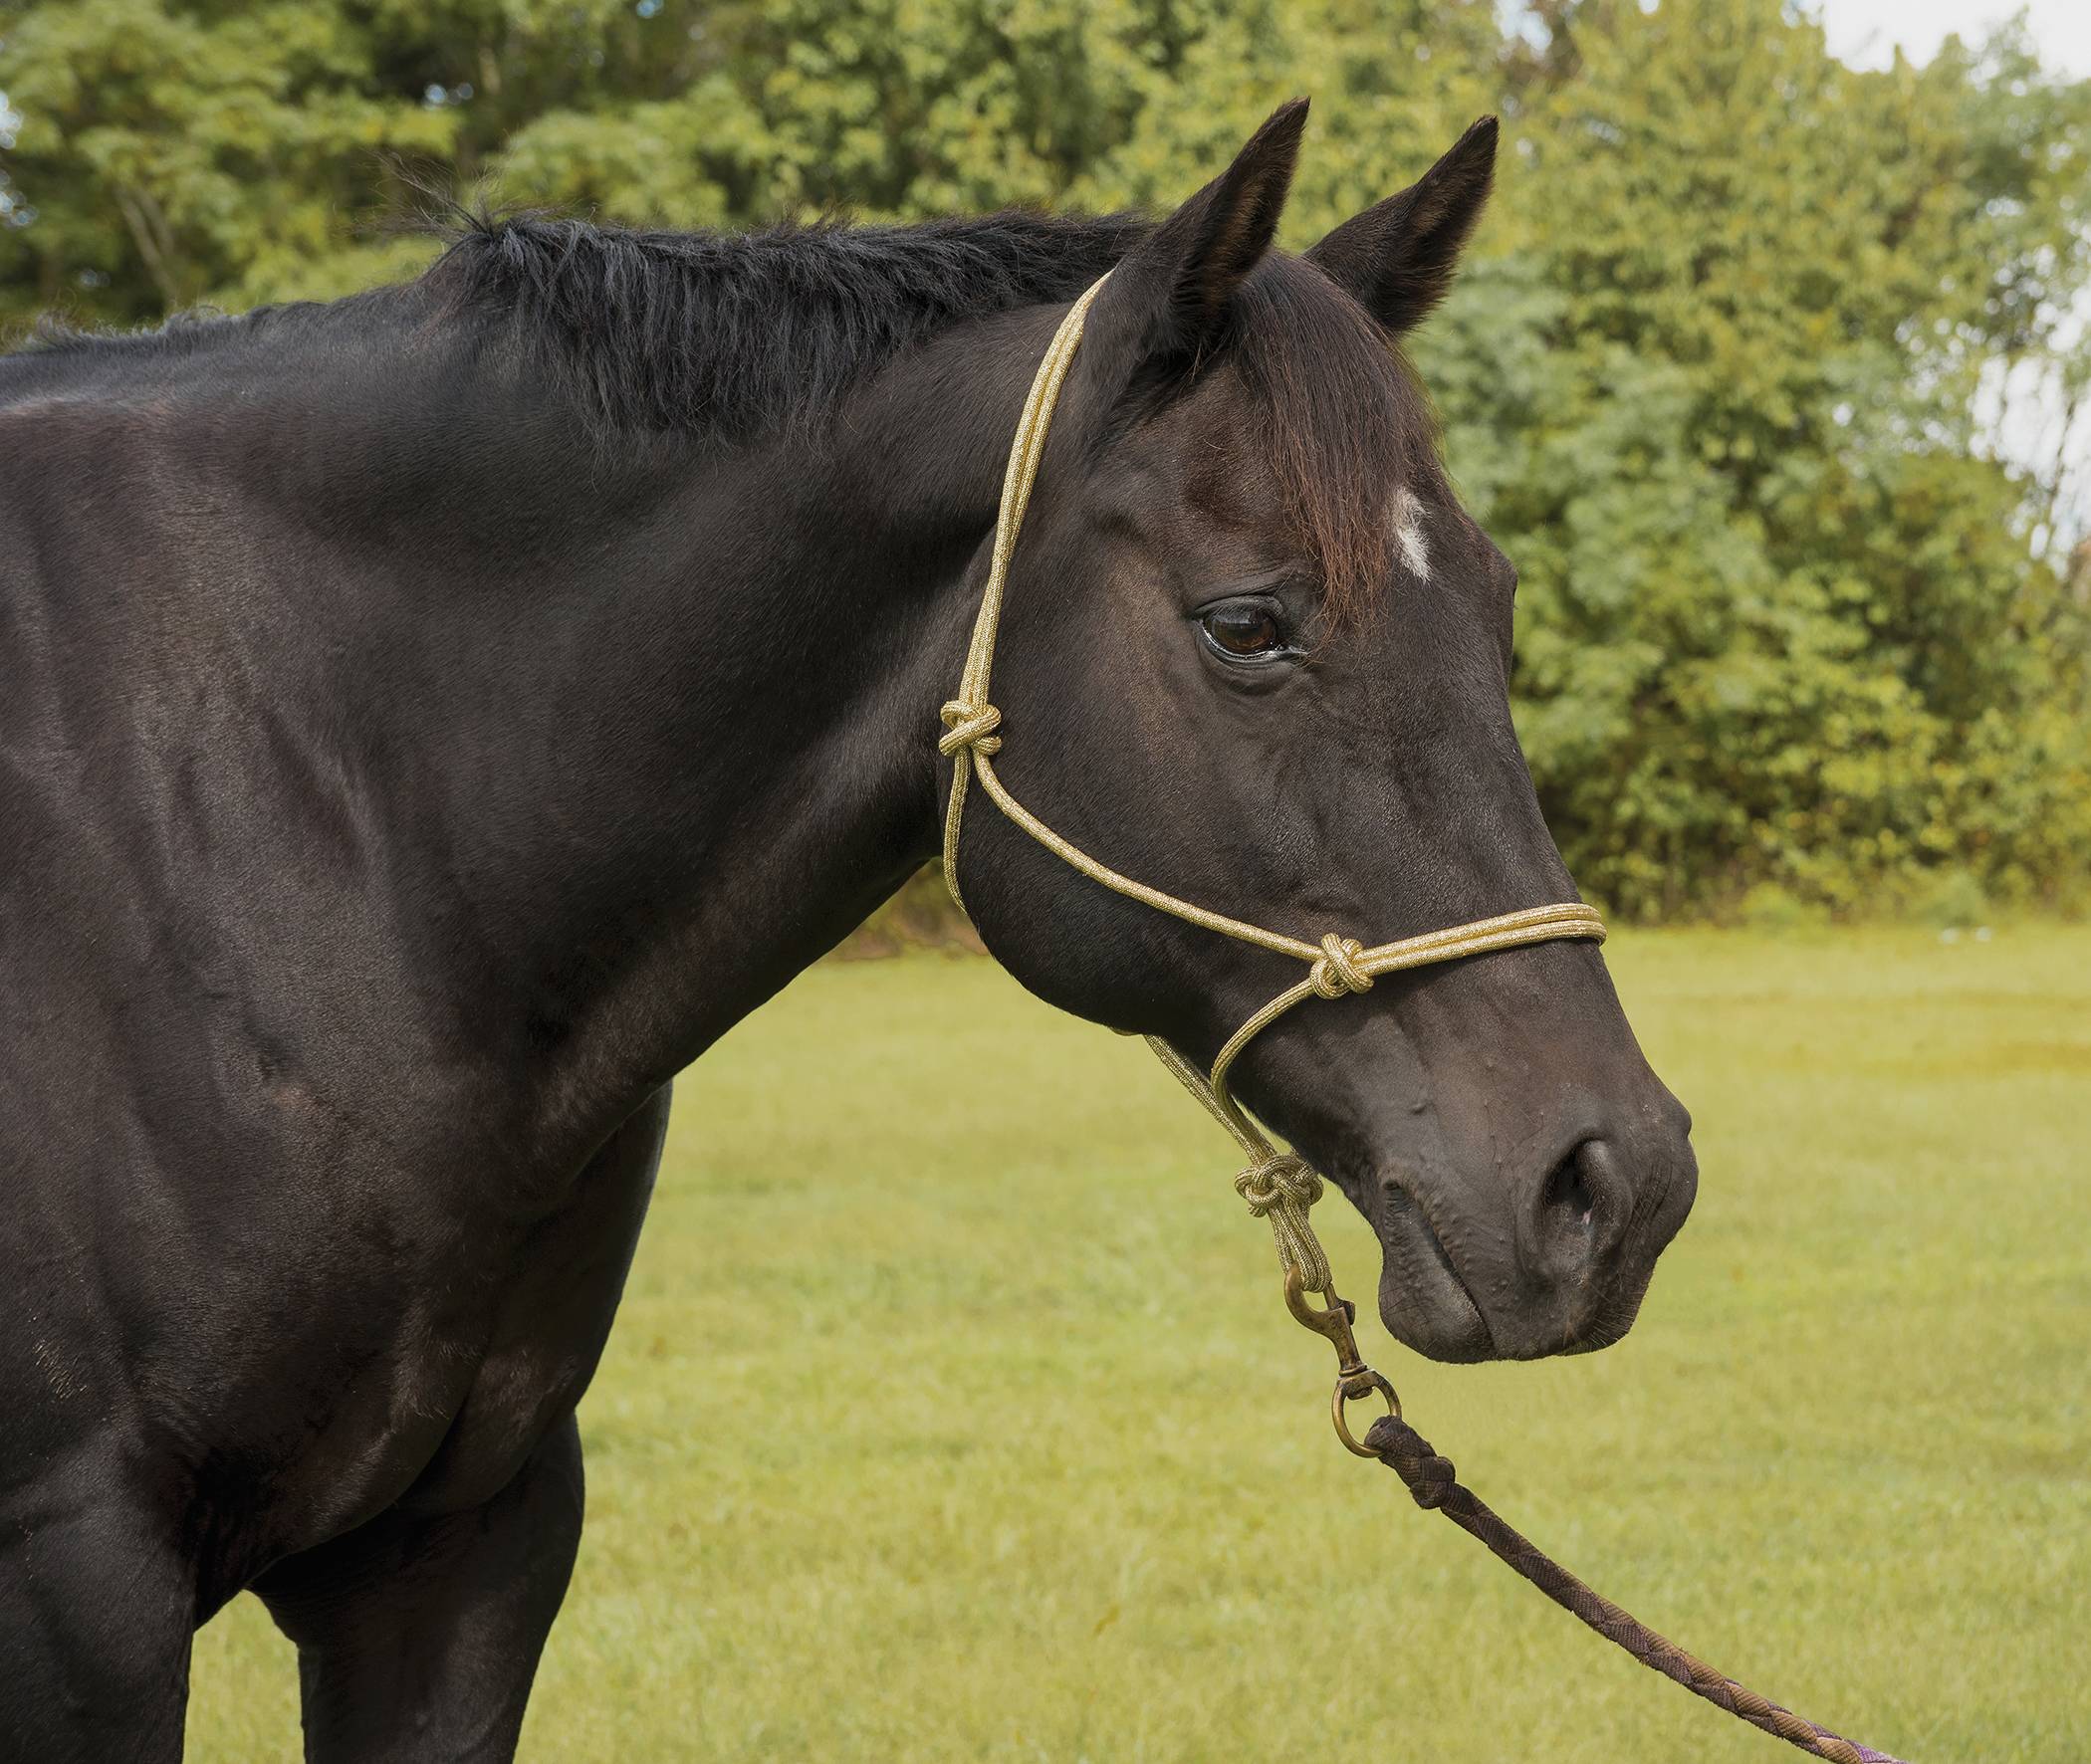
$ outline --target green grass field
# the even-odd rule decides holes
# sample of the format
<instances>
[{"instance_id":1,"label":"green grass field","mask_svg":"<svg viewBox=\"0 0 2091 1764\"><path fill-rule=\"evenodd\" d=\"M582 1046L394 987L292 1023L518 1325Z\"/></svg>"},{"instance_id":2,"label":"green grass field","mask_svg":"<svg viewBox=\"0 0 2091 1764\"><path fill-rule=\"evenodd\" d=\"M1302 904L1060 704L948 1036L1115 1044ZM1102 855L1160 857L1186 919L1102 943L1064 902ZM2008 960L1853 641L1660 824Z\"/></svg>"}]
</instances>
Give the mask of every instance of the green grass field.
<instances>
[{"instance_id":1,"label":"green grass field","mask_svg":"<svg viewBox=\"0 0 2091 1764\"><path fill-rule=\"evenodd\" d=\"M1230 1148L1138 1046L1052 1013L981 959L919 957L816 968L685 1078L654 1210L603 1369L583 1409L590 1514L573 1589L541 1670L522 1751L529 1760L803 1759L1763 1761L1793 1755L1615 1654L1328 1434L1329 1350L1283 1314L1268 1235L1232 1194ZM1601 1356L1518 1367L1435 1368L1364 1331L1416 1423L1506 1516L1634 1613L1770 1696L1913 1761L2091 1759L2091 930L2039 927L1946 945L1932 932L1621 934L1609 955L1650 1058L1696 1113L1702 1195L1628 1341ZM296 1755L295 1660L254 1600L243 1598L197 1641L190 1756L268 1760ZM1346 1290L1369 1300L1379 1261L1367 1230L1336 1197L1316 1213Z\"/></svg>"}]
</instances>

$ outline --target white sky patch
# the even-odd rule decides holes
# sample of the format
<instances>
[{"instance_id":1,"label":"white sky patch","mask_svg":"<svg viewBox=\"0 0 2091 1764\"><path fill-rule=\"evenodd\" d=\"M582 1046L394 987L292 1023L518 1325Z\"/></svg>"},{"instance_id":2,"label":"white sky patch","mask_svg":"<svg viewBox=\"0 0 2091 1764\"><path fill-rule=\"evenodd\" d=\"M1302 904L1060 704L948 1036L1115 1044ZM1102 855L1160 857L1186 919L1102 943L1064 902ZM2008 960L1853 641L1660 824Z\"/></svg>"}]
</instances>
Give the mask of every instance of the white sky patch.
<instances>
[{"instance_id":1,"label":"white sky patch","mask_svg":"<svg viewBox=\"0 0 2091 1764\"><path fill-rule=\"evenodd\" d=\"M1814 0L1808 9L1822 26L1830 53L1854 68L1883 69L1892 66L1897 51L1916 64L1929 63L1950 35L1973 47L2023 10L2028 35L2047 68L2074 79L2091 78L2091 0ZM2036 545L2079 540L2091 529L2091 425L2082 406L2067 395L2056 361L1990 362L1975 410L1996 456L2054 488L2053 505L2034 537ZM2063 316L2055 341L2058 348L2080 347L2091 327L2091 295Z\"/></svg>"},{"instance_id":2,"label":"white sky patch","mask_svg":"<svg viewBox=\"0 0 2091 1764\"><path fill-rule=\"evenodd\" d=\"M1408 487L1401 487L1395 494L1392 511L1394 537L1404 564L1411 573L1421 580L1429 579L1429 551L1422 525L1425 506Z\"/></svg>"},{"instance_id":3,"label":"white sky patch","mask_svg":"<svg viewBox=\"0 0 2091 1764\"><path fill-rule=\"evenodd\" d=\"M2023 9L2030 35L2047 65L2074 78L2091 77L2091 5L2084 0L1819 0L1811 9L1824 28L1831 53L1851 67L1887 68L1899 46L1906 58L1920 64L1929 62L1950 34L1973 46Z\"/></svg>"},{"instance_id":4,"label":"white sky patch","mask_svg":"<svg viewBox=\"0 0 2091 1764\"><path fill-rule=\"evenodd\" d=\"M1796 0L1796 9L1823 26L1830 54L1854 68L1884 69L1891 66L1897 49L1917 65L1930 62L1950 34L1972 47L2022 10L2030 36L2048 67L2075 78L2091 78L2091 5L2085 0ZM1506 29L1521 30L1541 42L1544 34L1526 0L1497 0L1497 12ZM1639 0L1643 11L1656 11L1661 0Z\"/></svg>"},{"instance_id":5,"label":"white sky patch","mask_svg":"<svg viewBox=\"0 0 2091 1764\"><path fill-rule=\"evenodd\" d=\"M1973 48L2022 10L2029 38L2048 69L2072 79L2091 79L2091 0L1795 0L1795 10L1821 24L1830 54L1855 69L1887 69L1898 52L1919 66L1931 62L1949 35ZM1975 407L1986 445L1994 455L2035 482L2054 486L2053 506L2033 536L2035 546L2066 545L2091 534L2091 409L2069 399L2054 360L1990 364ZM2091 293L2062 318L2056 345L2081 348L2091 333ZM1544 38L1526 0L1498 0L1498 13L1507 27ZM1644 11L1654 11L1662 0L1638 0Z\"/></svg>"}]
</instances>

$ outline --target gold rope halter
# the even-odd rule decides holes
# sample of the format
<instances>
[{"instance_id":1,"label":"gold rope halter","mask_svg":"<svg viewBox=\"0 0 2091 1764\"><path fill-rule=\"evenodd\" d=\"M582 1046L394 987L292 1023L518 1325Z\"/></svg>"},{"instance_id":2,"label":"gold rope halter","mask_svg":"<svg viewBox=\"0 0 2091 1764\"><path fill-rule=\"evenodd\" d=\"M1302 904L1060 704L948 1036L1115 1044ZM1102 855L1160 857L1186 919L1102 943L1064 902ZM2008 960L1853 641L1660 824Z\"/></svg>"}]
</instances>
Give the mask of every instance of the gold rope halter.
<instances>
[{"instance_id":1,"label":"gold rope halter","mask_svg":"<svg viewBox=\"0 0 2091 1764\"><path fill-rule=\"evenodd\" d=\"M943 842L946 883L963 909L957 867L962 817L971 775L1006 816L1061 860L1102 886L1195 925L1306 963L1305 976L1256 1011L1222 1048L1209 1074L1200 1072L1159 1036L1144 1037L1164 1065L1234 1138L1251 1162L1234 1185L1256 1215L1269 1219L1286 1278L1288 1303L1299 1320L1335 1339L1342 1365L1335 1404L1337 1431L1348 1445L1366 1455L1345 1427L1341 1404L1369 1384L1393 1399L1384 1382L1359 1364L1347 1330L1349 1307L1333 1293L1328 1262L1307 1217L1322 1184L1297 1153L1278 1151L1232 1097L1226 1080L1235 1061L1257 1033L1309 996L1331 999L1368 991L1380 975L1562 938L1602 941L1606 930L1596 910L1576 901L1527 909L1375 946L1331 932L1313 942L1253 925L1196 905L1123 875L1072 845L1019 802L999 777L992 758L1002 750L1002 713L989 699L990 673L1012 554L1039 468L1053 412L1079 342L1088 309L1107 276L1087 289L1062 320L1037 371L1014 436L999 507L990 567L957 696L942 707L939 751L954 763ZM1302 1303L1305 1292L1327 1296L1329 1310L1315 1313ZM1341 1320L1340 1338L1329 1321Z\"/></svg>"}]
</instances>

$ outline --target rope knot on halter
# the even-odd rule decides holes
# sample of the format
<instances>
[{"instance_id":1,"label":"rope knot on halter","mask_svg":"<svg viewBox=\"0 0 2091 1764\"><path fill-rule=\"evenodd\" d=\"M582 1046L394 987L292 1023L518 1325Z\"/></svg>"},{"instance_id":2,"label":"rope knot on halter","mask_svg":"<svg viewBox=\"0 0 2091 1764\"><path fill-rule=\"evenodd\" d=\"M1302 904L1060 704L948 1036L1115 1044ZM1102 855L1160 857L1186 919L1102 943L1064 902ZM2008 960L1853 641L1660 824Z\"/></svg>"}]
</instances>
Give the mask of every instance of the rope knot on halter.
<instances>
[{"instance_id":1,"label":"rope knot on halter","mask_svg":"<svg viewBox=\"0 0 2091 1764\"><path fill-rule=\"evenodd\" d=\"M1276 1209L1290 1205L1305 1211L1318 1200L1322 1190L1321 1178L1294 1153L1279 1153L1237 1175L1234 1186L1250 1208L1254 1216L1265 1217Z\"/></svg>"},{"instance_id":2,"label":"rope knot on halter","mask_svg":"<svg viewBox=\"0 0 2091 1764\"><path fill-rule=\"evenodd\" d=\"M995 732L1001 726L1001 712L991 704L970 702L962 699L945 702L939 713L947 731L938 741L938 750L945 758L953 758L962 750L976 750L991 756L1000 751L1002 744Z\"/></svg>"},{"instance_id":3,"label":"rope knot on halter","mask_svg":"<svg viewBox=\"0 0 2091 1764\"><path fill-rule=\"evenodd\" d=\"M1349 993L1362 993L1373 988L1373 976L1359 965L1365 949L1356 939L1340 938L1332 933L1323 936L1319 943L1323 955L1310 966L1309 979L1315 992L1324 999L1334 999Z\"/></svg>"},{"instance_id":4,"label":"rope knot on halter","mask_svg":"<svg viewBox=\"0 0 2091 1764\"><path fill-rule=\"evenodd\" d=\"M1309 1223L1307 1213L1323 1191L1320 1177L1297 1154L1274 1153L1237 1175L1234 1185L1254 1216L1266 1218L1272 1227L1280 1265L1298 1273L1304 1291L1326 1292L1330 1273L1325 1254Z\"/></svg>"}]
</instances>

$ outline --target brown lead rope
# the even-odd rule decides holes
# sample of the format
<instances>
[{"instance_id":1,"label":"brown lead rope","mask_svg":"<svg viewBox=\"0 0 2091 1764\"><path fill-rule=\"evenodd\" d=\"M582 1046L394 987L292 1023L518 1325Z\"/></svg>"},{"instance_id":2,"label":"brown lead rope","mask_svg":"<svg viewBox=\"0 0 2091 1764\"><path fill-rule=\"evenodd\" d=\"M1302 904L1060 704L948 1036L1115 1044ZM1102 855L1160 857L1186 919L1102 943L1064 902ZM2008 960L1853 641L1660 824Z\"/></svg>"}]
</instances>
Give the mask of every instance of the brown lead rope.
<instances>
[{"instance_id":1,"label":"brown lead rope","mask_svg":"<svg viewBox=\"0 0 2091 1764\"><path fill-rule=\"evenodd\" d=\"M1547 1557L1456 1479L1455 1466L1397 1415L1375 1421L1363 1444L1399 1476L1420 1508L1435 1508L1573 1616L1640 1661L1717 1706L1810 1754L1844 1764L1901 1764L1900 1760L1844 1738L1771 1701L1722 1673L1642 1624Z\"/></svg>"}]
</instances>

